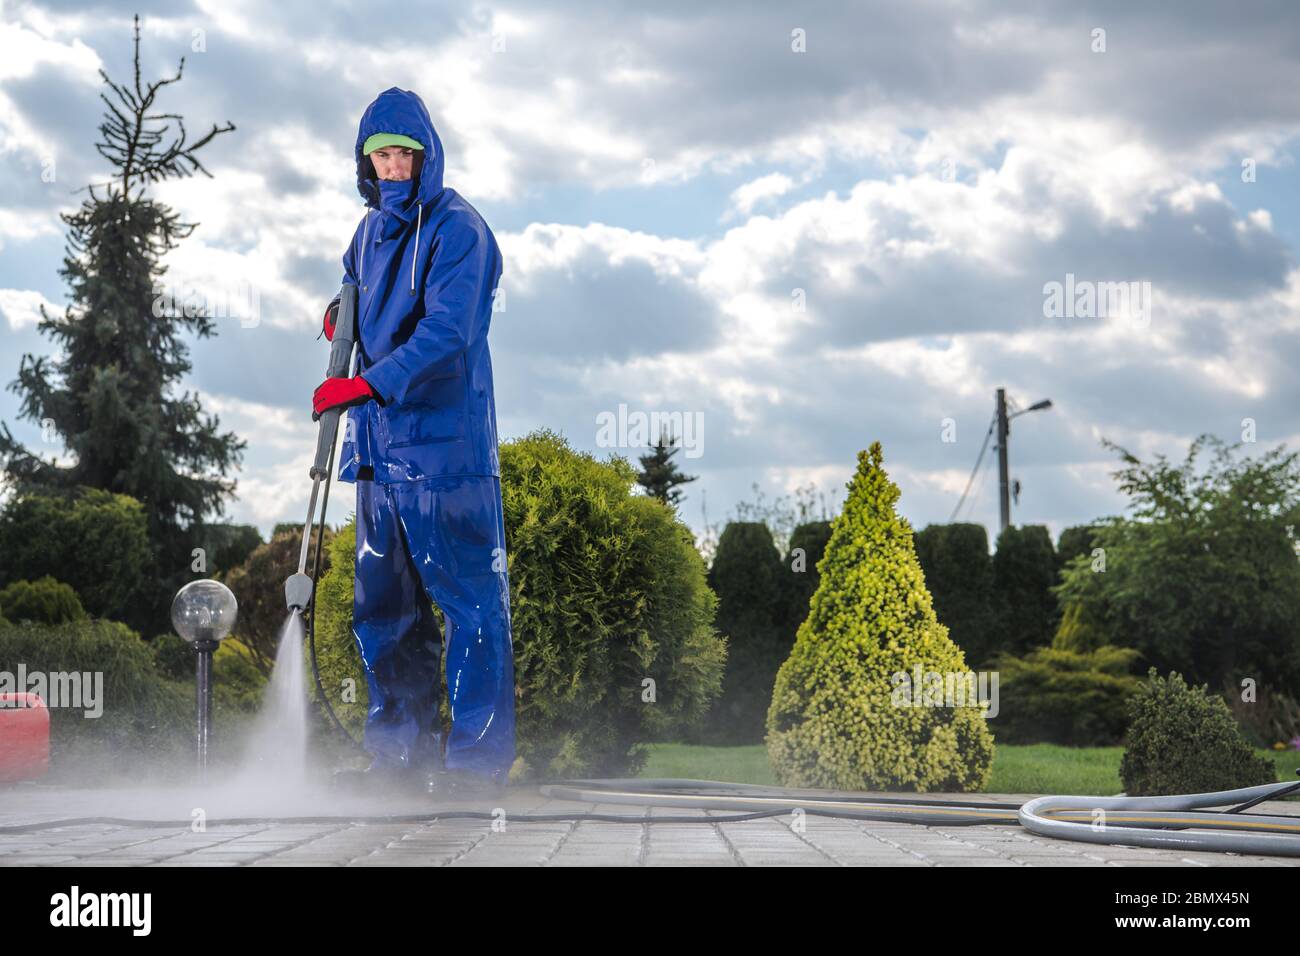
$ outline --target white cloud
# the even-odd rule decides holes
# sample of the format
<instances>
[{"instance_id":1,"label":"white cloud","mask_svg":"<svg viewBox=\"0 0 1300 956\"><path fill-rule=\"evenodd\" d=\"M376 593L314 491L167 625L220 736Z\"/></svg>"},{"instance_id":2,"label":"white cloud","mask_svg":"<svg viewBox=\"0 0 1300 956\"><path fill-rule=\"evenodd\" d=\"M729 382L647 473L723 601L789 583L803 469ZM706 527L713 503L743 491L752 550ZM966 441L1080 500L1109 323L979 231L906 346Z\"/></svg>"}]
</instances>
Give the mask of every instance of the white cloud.
<instances>
[{"instance_id":1,"label":"white cloud","mask_svg":"<svg viewBox=\"0 0 1300 956\"><path fill-rule=\"evenodd\" d=\"M3 316L11 330L17 330L27 327L35 327L41 319L40 307L44 306L50 315L57 316L62 315L63 307L51 302L38 292L30 290L0 289L0 316Z\"/></svg>"},{"instance_id":2,"label":"white cloud","mask_svg":"<svg viewBox=\"0 0 1300 956\"><path fill-rule=\"evenodd\" d=\"M748 216L758 204L778 198L794 188L794 180L782 173L772 173L746 183L731 192L731 206L724 215L724 220L738 216Z\"/></svg>"},{"instance_id":3,"label":"white cloud","mask_svg":"<svg viewBox=\"0 0 1300 956\"><path fill-rule=\"evenodd\" d=\"M47 64L58 66L91 82L98 77L96 71L102 63L98 54L76 37L69 43L60 43L16 22L0 22L0 81L30 77L40 65Z\"/></svg>"},{"instance_id":4,"label":"white cloud","mask_svg":"<svg viewBox=\"0 0 1300 956\"><path fill-rule=\"evenodd\" d=\"M232 116L247 136L216 177L167 182L153 192L202 227L167 258L169 282L211 292L245 280L278 306L263 323L305 332L317 322L319 290L300 272L302 256L337 261L361 213L350 149L356 114L377 91L395 85L421 91L448 150L447 182L475 202L498 202L503 215L567 189L583 204L610 189L639 188L655 200L702 176L728 178L706 213L731 226L724 234L684 240L590 220L494 223L504 254L508 311L493 320L493 348L522 400L500 416L539 425L551 414L582 420L621 397L710 415L705 476L744 471L777 484L847 477L854 446L887 432L887 459L928 508L959 494L967 473L931 447L940 416L958 416L966 436L979 429L995 384L1059 400L1055 420L1034 439L1065 462L1063 484L1101 495L1094 430L1162 448L1214 417L1281 416L1300 313L1300 277L1287 266L1282 209L1235 210L1214 177L1248 158L1283 166L1300 125L1291 19L1263 28L1236 16L1172 19L1138 8L1111 14L1112 53L1090 56L1082 12L1067 6L1011 18L981 6L845 8L810 25L808 55L793 57L783 16L758 8L684 9L670 15L591 9L450 8L417 29L381 10L361 24L344 8L295 9L202 0L210 67L284 58L273 95L254 72L233 70L180 84L208 116ZM296 412L219 390L207 400L262 453L241 478L241 508L263 522L297 513L314 432ZM105 43L129 42L128 19L29 8L0 30L0 79L28 80L46 67L97 85L98 52L82 39L109 22ZM1034 290L1070 269L1087 278L1156 276L1159 313L1141 334L1119 322L1045 322ZM0 91L0 152L31 148L43 119L38 107ZM53 213L0 209L0 238L15 243L62 231ZM12 329L33 324L38 292L0 290L0 308ZM147 17L146 36L174 41L153 53L188 52L189 21ZM792 203L791 193L811 184L817 194ZM303 143L329 142L304 161Z\"/></svg>"}]
</instances>

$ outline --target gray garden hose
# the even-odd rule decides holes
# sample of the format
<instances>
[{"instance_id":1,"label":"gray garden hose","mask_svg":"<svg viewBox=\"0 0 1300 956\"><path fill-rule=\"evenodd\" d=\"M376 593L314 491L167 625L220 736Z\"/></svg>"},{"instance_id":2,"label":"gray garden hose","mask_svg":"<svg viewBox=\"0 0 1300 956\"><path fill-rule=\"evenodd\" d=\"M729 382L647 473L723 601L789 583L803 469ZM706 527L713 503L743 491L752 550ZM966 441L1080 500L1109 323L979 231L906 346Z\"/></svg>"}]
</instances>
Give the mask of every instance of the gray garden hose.
<instances>
[{"instance_id":1,"label":"gray garden hose","mask_svg":"<svg viewBox=\"0 0 1300 956\"><path fill-rule=\"evenodd\" d=\"M1295 790L1296 784L1284 783L1207 793L1150 797L1040 797L1027 803L1019 809L1019 822L1028 830L1046 836L1086 842L1189 851L1211 851L1300 857L1300 817L1263 815L1227 812L1187 812L1204 807L1215 807L1269 799L1281 789ZM1059 819L1084 814L1085 820Z\"/></svg>"},{"instance_id":2,"label":"gray garden hose","mask_svg":"<svg viewBox=\"0 0 1300 956\"><path fill-rule=\"evenodd\" d=\"M1021 805L871 796L861 793L818 790L796 790L702 780L633 778L600 780L575 780L541 787L542 794L556 799L700 809L805 812L811 815L948 826L961 825L1018 824L1041 836L1094 843L1192 851L1205 851L1300 857L1300 816L1271 816L1239 812L1267 799L1278 799L1300 788L1300 783L1280 783L1209 793L1153 797L1045 796ZM1224 812L1188 812L1196 808L1224 806L1245 804Z\"/></svg>"}]
</instances>

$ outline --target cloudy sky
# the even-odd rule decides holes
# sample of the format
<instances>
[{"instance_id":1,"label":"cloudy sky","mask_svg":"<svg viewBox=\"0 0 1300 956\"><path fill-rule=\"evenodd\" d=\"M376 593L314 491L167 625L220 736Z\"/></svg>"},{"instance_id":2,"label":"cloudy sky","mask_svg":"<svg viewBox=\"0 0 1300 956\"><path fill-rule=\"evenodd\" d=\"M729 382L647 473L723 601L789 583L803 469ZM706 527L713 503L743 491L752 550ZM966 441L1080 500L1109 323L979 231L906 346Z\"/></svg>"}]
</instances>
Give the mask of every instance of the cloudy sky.
<instances>
[{"instance_id":1,"label":"cloudy sky","mask_svg":"<svg viewBox=\"0 0 1300 956\"><path fill-rule=\"evenodd\" d=\"M505 310L494 315L491 338L502 440L547 425L598 456L644 450L600 447L601 414L678 412L701 424L679 462L693 476L680 513L698 532L762 490L768 499L811 484L838 503L859 451L878 439L913 525L948 521L968 481L1002 386L1020 409L1048 397L1055 407L1015 420L1009 452L1022 492L1012 520L1061 528L1122 509L1104 436L1139 454L1181 459L1191 438L1205 430L1236 442L1252 422L1257 452L1297 438L1300 202L1294 157L1300 121L1300 10L1287 3L985 3L779 4L573 2L465 4L183 2L122 4L0 2L0 379L8 386L23 354L50 351L36 327L39 303L62 310L65 228L59 219L106 170L95 150L103 69L118 83L131 79L132 13L141 13L144 78L170 77L184 55L184 78L164 91L164 111L183 114L192 138L219 124L235 124L199 154L212 174L160 184L153 193L199 227L166 261L173 290L257 289L259 321L218 320L219 337L195 343L189 388L249 445L229 517L261 526L303 519L314 436L309 399L325 365L318 315L343 278L340 257L362 213L352 154L360 113L381 90L397 85L424 98L447 153L446 181L481 211L503 247ZM983 471L960 517L997 527L997 471ZM1 392L0 416L20 438L43 450L37 425L17 420L18 396ZM1136 291L1104 311L1077 290ZM1051 283L1076 290L1063 314L1050 308Z\"/></svg>"}]
</instances>

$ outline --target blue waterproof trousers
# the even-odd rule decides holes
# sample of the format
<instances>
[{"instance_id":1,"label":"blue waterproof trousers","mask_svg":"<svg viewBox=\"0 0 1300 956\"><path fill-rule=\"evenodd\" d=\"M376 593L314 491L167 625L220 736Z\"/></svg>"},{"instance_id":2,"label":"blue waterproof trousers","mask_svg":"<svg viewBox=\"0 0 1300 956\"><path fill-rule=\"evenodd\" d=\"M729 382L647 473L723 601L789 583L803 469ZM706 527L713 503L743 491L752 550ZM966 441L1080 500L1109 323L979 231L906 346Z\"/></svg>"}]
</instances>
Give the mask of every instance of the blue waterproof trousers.
<instances>
[{"instance_id":1,"label":"blue waterproof trousers","mask_svg":"<svg viewBox=\"0 0 1300 956\"><path fill-rule=\"evenodd\" d=\"M498 476L447 476L391 483L357 479L354 631L368 677L369 707L364 743L377 766L429 769L437 765L440 643L431 601L443 612L445 627L445 669L451 723L443 762L448 770L463 770L503 781L514 759L514 677L504 525Z\"/></svg>"}]
</instances>

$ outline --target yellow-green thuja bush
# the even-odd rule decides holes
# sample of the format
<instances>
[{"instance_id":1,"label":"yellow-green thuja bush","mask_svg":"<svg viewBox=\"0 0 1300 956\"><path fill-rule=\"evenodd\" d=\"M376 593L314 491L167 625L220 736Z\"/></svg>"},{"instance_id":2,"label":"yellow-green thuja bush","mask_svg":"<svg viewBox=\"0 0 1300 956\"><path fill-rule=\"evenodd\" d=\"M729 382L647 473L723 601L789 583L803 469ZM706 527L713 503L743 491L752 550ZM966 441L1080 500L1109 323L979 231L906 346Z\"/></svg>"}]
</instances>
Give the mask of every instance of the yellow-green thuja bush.
<instances>
[{"instance_id":1,"label":"yellow-green thuja bush","mask_svg":"<svg viewBox=\"0 0 1300 956\"><path fill-rule=\"evenodd\" d=\"M636 491L636 471L618 454L603 462L574 450L559 434L543 429L499 446L516 687L516 750L522 762L516 773L542 777L632 776L646 758L646 742L678 736L700 719L721 687L727 646L713 626L717 603L691 532L670 507ZM365 677L352 630L356 541L354 521L347 523L330 542L330 569L317 586L317 635L322 683L340 720L354 736L361 736L368 704ZM341 700L349 677L356 694ZM449 719L443 692L443 719Z\"/></svg>"},{"instance_id":2,"label":"yellow-green thuja bush","mask_svg":"<svg viewBox=\"0 0 1300 956\"><path fill-rule=\"evenodd\" d=\"M965 658L936 616L914 548L912 527L894 511L900 492L883 470L881 445L877 442L860 454L843 511L835 520L824 558L816 565L821 579L790 655L778 672L767 720L767 751L777 778L785 786L865 790L968 791L981 789L988 780L994 745L980 706L909 706L901 703L899 674L966 672ZM913 700L922 700L921 687L913 687Z\"/></svg>"}]
</instances>

